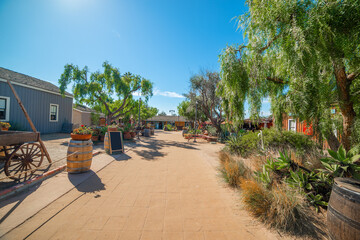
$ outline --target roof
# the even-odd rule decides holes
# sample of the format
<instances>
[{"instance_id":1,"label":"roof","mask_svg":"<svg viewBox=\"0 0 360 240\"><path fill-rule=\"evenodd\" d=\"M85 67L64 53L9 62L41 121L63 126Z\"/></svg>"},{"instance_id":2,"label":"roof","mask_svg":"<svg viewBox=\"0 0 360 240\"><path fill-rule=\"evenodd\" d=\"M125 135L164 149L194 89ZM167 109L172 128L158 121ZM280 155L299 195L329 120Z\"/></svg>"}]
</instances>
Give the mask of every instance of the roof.
<instances>
[{"instance_id":1,"label":"roof","mask_svg":"<svg viewBox=\"0 0 360 240\"><path fill-rule=\"evenodd\" d=\"M155 116L151 118L146 120L147 121L155 121L172 122L178 121L183 122L190 122L192 121L188 120L185 118L181 116Z\"/></svg>"},{"instance_id":2,"label":"roof","mask_svg":"<svg viewBox=\"0 0 360 240\"><path fill-rule=\"evenodd\" d=\"M25 87L35 88L51 92L58 94L60 94L60 88L55 85L49 82L45 81L23 74L0 67L0 78L4 79L5 80L9 80L12 82L20 84ZM71 93L65 92L65 95L69 97L73 97Z\"/></svg>"},{"instance_id":3,"label":"roof","mask_svg":"<svg viewBox=\"0 0 360 240\"><path fill-rule=\"evenodd\" d=\"M73 108L79 111L83 112L92 113L96 113L100 114L101 117L105 117L105 114L99 112L93 109L83 105L77 104L73 104Z\"/></svg>"}]
</instances>

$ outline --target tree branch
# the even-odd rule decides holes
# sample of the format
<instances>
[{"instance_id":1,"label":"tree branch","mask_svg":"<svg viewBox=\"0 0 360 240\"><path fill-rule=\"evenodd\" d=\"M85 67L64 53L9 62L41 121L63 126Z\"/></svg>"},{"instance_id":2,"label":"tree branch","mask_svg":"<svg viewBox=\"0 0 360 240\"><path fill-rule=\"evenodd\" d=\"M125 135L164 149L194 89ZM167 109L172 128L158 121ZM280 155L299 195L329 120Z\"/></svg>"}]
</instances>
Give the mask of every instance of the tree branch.
<instances>
[{"instance_id":1,"label":"tree branch","mask_svg":"<svg viewBox=\"0 0 360 240\"><path fill-rule=\"evenodd\" d=\"M130 91L123 100L122 105L115 111L112 113L114 114L118 113L120 111L125 107L126 101L131 94L136 91L140 89L141 87L141 83L138 87Z\"/></svg>"},{"instance_id":2,"label":"tree branch","mask_svg":"<svg viewBox=\"0 0 360 240\"><path fill-rule=\"evenodd\" d=\"M263 47L258 50L258 53L261 53L267 49L279 38L280 34L277 35L271 40Z\"/></svg>"},{"instance_id":3,"label":"tree branch","mask_svg":"<svg viewBox=\"0 0 360 240\"><path fill-rule=\"evenodd\" d=\"M266 77L266 79L273 82L277 84L287 84L288 82L280 78L276 77Z\"/></svg>"},{"instance_id":4,"label":"tree branch","mask_svg":"<svg viewBox=\"0 0 360 240\"><path fill-rule=\"evenodd\" d=\"M347 74L347 78L350 82L351 81L357 78L360 74L360 73L353 73L355 72L352 73L348 75Z\"/></svg>"}]
</instances>

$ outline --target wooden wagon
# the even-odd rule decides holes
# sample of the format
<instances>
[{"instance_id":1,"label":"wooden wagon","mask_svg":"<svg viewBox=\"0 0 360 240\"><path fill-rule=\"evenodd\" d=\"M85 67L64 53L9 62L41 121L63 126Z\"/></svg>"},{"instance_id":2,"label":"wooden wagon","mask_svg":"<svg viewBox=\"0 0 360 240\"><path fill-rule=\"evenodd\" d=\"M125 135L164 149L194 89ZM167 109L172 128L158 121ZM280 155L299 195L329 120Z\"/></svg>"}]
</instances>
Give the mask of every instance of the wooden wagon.
<instances>
[{"instance_id":1,"label":"wooden wagon","mask_svg":"<svg viewBox=\"0 0 360 240\"><path fill-rule=\"evenodd\" d=\"M16 99L31 127L34 132L12 131L0 131L0 160L5 160L4 171L6 175L10 178L17 180L21 179L23 177L27 178L27 175L33 173L42 163L44 157L45 155L49 163L52 162L47 150L40 137L40 133L36 129L20 99L12 85L8 79L7 82L13 93Z\"/></svg>"},{"instance_id":2,"label":"wooden wagon","mask_svg":"<svg viewBox=\"0 0 360 240\"><path fill-rule=\"evenodd\" d=\"M4 171L7 176L15 180L18 180L25 176L25 178L36 170L42 163L45 154L42 147L38 142L40 138L39 137L39 132L32 132L10 131L0 131L0 156L0 160L5 161L4 167Z\"/></svg>"}]
</instances>

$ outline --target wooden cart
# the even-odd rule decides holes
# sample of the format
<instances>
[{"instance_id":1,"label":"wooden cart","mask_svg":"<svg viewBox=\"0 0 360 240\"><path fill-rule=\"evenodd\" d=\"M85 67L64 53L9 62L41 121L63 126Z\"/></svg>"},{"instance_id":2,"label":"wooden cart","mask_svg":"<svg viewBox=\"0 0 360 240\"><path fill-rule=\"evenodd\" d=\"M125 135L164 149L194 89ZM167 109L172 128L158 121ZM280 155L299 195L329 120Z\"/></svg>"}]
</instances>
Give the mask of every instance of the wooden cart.
<instances>
[{"instance_id":1,"label":"wooden cart","mask_svg":"<svg viewBox=\"0 0 360 240\"><path fill-rule=\"evenodd\" d=\"M10 178L17 180L21 179L23 177L27 178L27 175L33 173L42 163L44 157L45 155L49 163L52 163L51 159L44 144L43 143L40 137L40 133L36 129L26 110L19 97L16 91L9 80L6 80L25 116L28 121L33 132L14 131L0 131L0 159L5 160L4 171L6 175Z\"/></svg>"},{"instance_id":2,"label":"wooden cart","mask_svg":"<svg viewBox=\"0 0 360 240\"><path fill-rule=\"evenodd\" d=\"M29 175L35 171L42 163L43 159L45 155L43 149L39 143L37 143L39 140L39 132L31 132L9 131L0 131L0 152L2 156L0 156L0 160L5 161L4 167L4 171L7 176L15 180L18 180Z\"/></svg>"}]
</instances>

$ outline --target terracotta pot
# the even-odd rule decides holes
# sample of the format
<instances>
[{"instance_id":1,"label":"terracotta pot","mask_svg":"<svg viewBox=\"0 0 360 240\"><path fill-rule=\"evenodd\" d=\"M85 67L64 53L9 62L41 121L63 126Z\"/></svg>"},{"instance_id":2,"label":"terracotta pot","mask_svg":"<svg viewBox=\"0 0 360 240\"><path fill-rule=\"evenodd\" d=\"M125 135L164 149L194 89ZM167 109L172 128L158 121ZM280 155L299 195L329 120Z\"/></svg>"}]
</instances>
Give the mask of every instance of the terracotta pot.
<instances>
[{"instance_id":1,"label":"terracotta pot","mask_svg":"<svg viewBox=\"0 0 360 240\"><path fill-rule=\"evenodd\" d=\"M96 141L97 141L99 140L99 136L92 136L91 139L93 142Z\"/></svg>"},{"instance_id":2,"label":"terracotta pot","mask_svg":"<svg viewBox=\"0 0 360 240\"><path fill-rule=\"evenodd\" d=\"M130 132L124 132L124 136L123 134L124 139L127 139L128 140L132 138Z\"/></svg>"},{"instance_id":3,"label":"terracotta pot","mask_svg":"<svg viewBox=\"0 0 360 240\"><path fill-rule=\"evenodd\" d=\"M89 140L93 137L92 136L91 134L79 135L81 134L75 134L71 133L71 138L74 140L84 141Z\"/></svg>"},{"instance_id":4,"label":"terracotta pot","mask_svg":"<svg viewBox=\"0 0 360 240\"><path fill-rule=\"evenodd\" d=\"M108 127L108 130L109 132L118 131L118 128L116 127Z\"/></svg>"},{"instance_id":5,"label":"terracotta pot","mask_svg":"<svg viewBox=\"0 0 360 240\"><path fill-rule=\"evenodd\" d=\"M130 132L132 138L135 138L136 136L136 132Z\"/></svg>"},{"instance_id":6,"label":"terracotta pot","mask_svg":"<svg viewBox=\"0 0 360 240\"><path fill-rule=\"evenodd\" d=\"M2 127L2 131L8 131L9 129L10 128L6 128Z\"/></svg>"}]
</instances>

